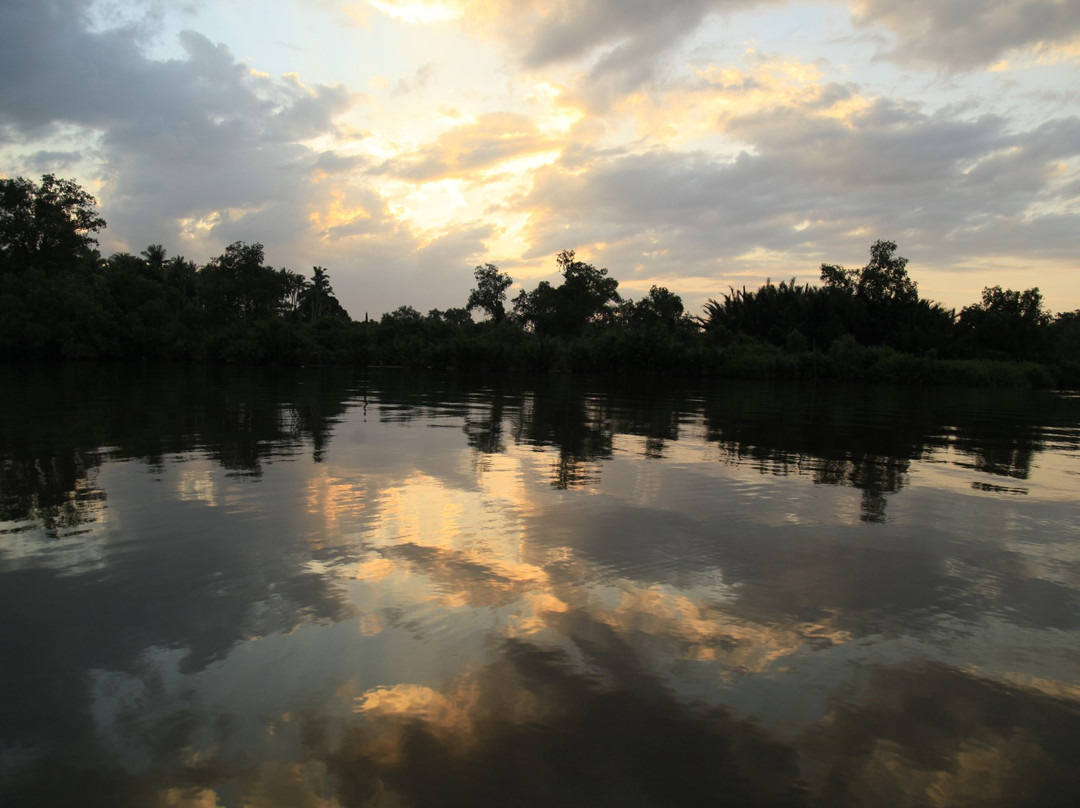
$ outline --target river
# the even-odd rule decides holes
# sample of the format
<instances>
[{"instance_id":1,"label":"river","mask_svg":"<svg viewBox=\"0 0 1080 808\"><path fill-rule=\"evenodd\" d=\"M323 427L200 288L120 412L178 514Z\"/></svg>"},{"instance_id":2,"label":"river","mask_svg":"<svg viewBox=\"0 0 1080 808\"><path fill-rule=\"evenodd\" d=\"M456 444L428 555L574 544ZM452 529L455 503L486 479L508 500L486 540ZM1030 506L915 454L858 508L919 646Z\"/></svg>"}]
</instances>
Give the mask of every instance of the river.
<instances>
[{"instance_id":1,"label":"river","mask_svg":"<svg viewBox=\"0 0 1080 808\"><path fill-rule=\"evenodd\" d=\"M4 805L89 805L203 808L302 806L1075 805L1080 773L1080 397L1061 392L508 376L468 377L395 371L78 365L0 369L0 798Z\"/></svg>"}]
</instances>

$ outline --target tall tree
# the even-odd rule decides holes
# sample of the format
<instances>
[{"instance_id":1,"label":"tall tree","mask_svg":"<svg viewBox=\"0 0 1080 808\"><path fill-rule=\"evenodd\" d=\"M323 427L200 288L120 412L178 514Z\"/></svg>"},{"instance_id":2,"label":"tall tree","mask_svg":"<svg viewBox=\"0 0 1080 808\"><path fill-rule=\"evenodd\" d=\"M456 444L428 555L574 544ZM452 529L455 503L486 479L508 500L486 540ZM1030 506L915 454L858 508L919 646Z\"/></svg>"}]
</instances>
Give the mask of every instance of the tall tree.
<instances>
[{"instance_id":1,"label":"tall tree","mask_svg":"<svg viewBox=\"0 0 1080 808\"><path fill-rule=\"evenodd\" d=\"M878 240L870 248L871 259L861 272L857 293L872 303L896 302L902 304L911 304L918 300L917 284L909 277L906 269L908 260L896 255L897 245L894 241Z\"/></svg>"},{"instance_id":2,"label":"tall tree","mask_svg":"<svg viewBox=\"0 0 1080 808\"><path fill-rule=\"evenodd\" d=\"M256 319L277 314L280 309L284 292L282 282L274 269L263 265L264 249L261 243L248 244L241 242L235 242L227 247L224 253L207 264L200 272L200 284L203 303L220 318Z\"/></svg>"},{"instance_id":3,"label":"tall tree","mask_svg":"<svg viewBox=\"0 0 1080 808\"><path fill-rule=\"evenodd\" d=\"M685 325L692 325L692 321L685 317L683 304L681 298L666 288L653 285L648 295L637 302L626 301L622 310L626 319L633 325L648 327L661 326L670 330Z\"/></svg>"},{"instance_id":4,"label":"tall tree","mask_svg":"<svg viewBox=\"0 0 1080 808\"><path fill-rule=\"evenodd\" d=\"M897 243L878 239L870 248L870 261L861 269L847 269L838 265L821 264L821 275L829 307L850 333L865 344L889 344L901 349L911 341L913 321L928 318L941 324L952 318L945 310L919 299L917 284L907 274L907 259L896 255Z\"/></svg>"},{"instance_id":5,"label":"tall tree","mask_svg":"<svg viewBox=\"0 0 1080 808\"><path fill-rule=\"evenodd\" d=\"M531 293L523 291L514 299L514 310L519 319L541 333L557 336L578 336L589 324L601 321L615 313L615 307L621 299L617 291L618 281L608 276L608 270L577 260L574 250L564 250L557 255L556 260L565 281L557 288L544 281Z\"/></svg>"},{"instance_id":6,"label":"tall tree","mask_svg":"<svg viewBox=\"0 0 1080 808\"><path fill-rule=\"evenodd\" d=\"M281 278L285 294L283 307L286 311L295 312L299 307L300 295L308 285L307 279L303 275L284 268L278 271Z\"/></svg>"},{"instance_id":7,"label":"tall tree","mask_svg":"<svg viewBox=\"0 0 1080 808\"><path fill-rule=\"evenodd\" d=\"M155 278L164 278L164 266L167 253L165 248L159 244L151 244L140 253L146 263L146 267Z\"/></svg>"},{"instance_id":8,"label":"tall tree","mask_svg":"<svg viewBox=\"0 0 1080 808\"><path fill-rule=\"evenodd\" d=\"M177 290L181 300L198 302L198 276L197 265L181 256L175 256L165 263L165 279L167 284Z\"/></svg>"},{"instance_id":9,"label":"tall tree","mask_svg":"<svg viewBox=\"0 0 1080 808\"><path fill-rule=\"evenodd\" d=\"M298 300L299 307L312 322L326 318L343 319L348 320L349 316L334 294L329 278L328 272L324 267L314 266L312 277L300 292Z\"/></svg>"},{"instance_id":10,"label":"tall tree","mask_svg":"<svg viewBox=\"0 0 1080 808\"><path fill-rule=\"evenodd\" d=\"M311 306L311 321L317 321L321 315L327 298L332 292L326 269L320 266L314 266L312 278L309 285Z\"/></svg>"},{"instance_id":11,"label":"tall tree","mask_svg":"<svg viewBox=\"0 0 1080 808\"><path fill-rule=\"evenodd\" d=\"M1036 287L1022 292L995 286L983 289L980 303L961 309L958 325L962 349L991 356L1002 355L1033 359L1040 358L1049 346L1051 317L1044 306L1040 290Z\"/></svg>"},{"instance_id":12,"label":"tall tree","mask_svg":"<svg viewBox=\"0 0 1080 808\"><path fill-rule=\"evenodd\" d=\"M486 312L494 323L499 323L504 319L506 314L504 304L506 297L506 291L514 282L508 274L500 272L497 266L489 262L484 265L475 267L474 274L477 286L470 292L466 308L469 312L478 308Z\"/></svg>"},{"instance_id":13,"label":"tall tree","mask_svg":"<svg viewBox=\"0 0 1080 808\"><path fill-rule=\"evenodd\" d=\"M25 270L35 266L50 273L87 266L91 248L98 243L92 235L105 227L105 221L97 215L95 198L72 180L59 179L50 173L42 176L40 185L22 177L0 180L0 272Z\"/></svg>"},{"instance_id":14,"label":"tall tree","mask_svg":"<svg viewBox=\"0 0 1080 808\"><path fill-rule=\"evenodd\" d=\"M564 282L560 288L560 310L567 333L579 333L589 323L603 318L621 299L617 291L618 281L609 276L606 268L597 268L591 264L577 260L574 250L564 250L557 255L557 263L563 272Z\"/></svg>"},{"instance_id":15,"label":"tall tree","mask_svg":"<svg viewBox=\"0 0 1080 808\"><path fill-rule=\"evenodd\" d=\"M897 243L886 240L877 240L870 248L871 260L862 269L848 269L838 265L821 264L821 278L826 287L857 296L872 304L881 304L887 302L912 303L918 300L917 284L909 277L906 269L908 260L896 255Z\"/></svg>"}]
</instances>

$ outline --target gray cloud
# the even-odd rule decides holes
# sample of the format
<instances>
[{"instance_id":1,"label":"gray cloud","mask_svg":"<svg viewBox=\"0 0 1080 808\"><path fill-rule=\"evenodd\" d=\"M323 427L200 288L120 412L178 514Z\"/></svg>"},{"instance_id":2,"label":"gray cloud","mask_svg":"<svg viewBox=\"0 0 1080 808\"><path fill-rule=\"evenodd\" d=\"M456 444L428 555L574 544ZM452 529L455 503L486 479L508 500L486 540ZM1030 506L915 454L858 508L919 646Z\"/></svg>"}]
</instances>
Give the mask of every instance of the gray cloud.
<instances>
[{"instance_id":1,"label":"gray cloud","mask_svg":"<svg viewBox=\"0 0 1080 808\"><path fill-rule=\"evenodd\" d=\"M816 279L818 262L862 254L874 238L893 238L924 261L944 266L1005 256L1068 258L1071 248L1067 229L1080 227L1080 215L1062 210L1033 213L1033 205L1055 203L1065 191L1053 181L1059 161L1080 155L1080 121L1074 118L1054 120L1029 131L1012 132L999 117L959 118L944 112L926 113L911 105L880 101L846 123L815 114L814 103L763 111L728 121L725 130L752 148L727 162L706 154L664 150L589 156L585 150L538 173L532 192L520 202L524 209L538 208L531 231L533 257L550 255L562 248L604 243L603 253L592 257L623 280L660 275L715 274L721 291L738 268L735 260L757 250L805 257L805 262L786 271L804 281Z\"/></svg>"},{"instance_id":2,"label":"gray cloud","mask_svg":"<svg viewBox=\"0 0 1080 808\"><path fill-rule=\"evenodd\" d=\"M602 0L589 3L571 4L534 0L516 5L499 15L500 32L523 67L540 70L556 63L593 61L579 89L580 98L595 109L603 109L614 97L657 78L664 56L699 28L710 15L727 14L780 4L780 0L685 0L675 3L658 0ZM960 71L986 66L1017 50L1074 43L1080 35L1080 5L1059 0L917 0L903 5L887 0L862 0L850 3L854 25L869 33L888 32L891 42L882 45L882 56L898 63Z\"/></svg>"},{"instance_id":3,"label":"gray cloud","mask_svg":"<svg viewBox=\"0 0 1080 808\"><path fill-rule=\"evenodd\" d=\"M34 167L35 171L46 173L63 171L68 167L82 159L82 153L77 151L56 151L40 150L25 158L27 164Z\"/></svg>"},{"instance_id":4,"label":"gray cloud","mask_svg":"<svg viewBox=\"0 0 1080 808\"><path fill-rule=\"evenodd\" d=\"M99 197L109 225L102 239L102 250L137 249L157 242L200 263L211 258L232 241L263 242L268 263L307 272L314 263L329 267L335 291L350 313L379 315L404 301L427 308L464 302L471 266L481 261L490 227L471 224L418 250L416 233L392 217L383 198L364 181L369 159L310 149L300 141L336 131L335 119L350 107L353 97L341 86L303 87L296 78L273 79L251 73L226 47L190 30L179 36L184 58L165 61L148 60L141 48L146 27L94 31L86 14L87 3L76 0L50 0L39 4L6 4L0 8L0 71L13 80L0 83L0 138L21 145L70 129L95 133L102 185ZM353 218L339 222L322 220L330 194L339 195ZM24 158L21 173L67 157L40 151L36 157Z\"/></svg>"},{"instance_id":5,"label":"gray cloud","mask_svg":"<svg viewBox=\"0 0 1080 808\"><path fill-rule=\"evenodd\" d=\"M526 69L539 70L560 63L593 61L578 93L581 99L595 109L603 109L616 97L655 78L663 56L696 31L710 15L728 13L781 2L777 0L681 0L675 3L664 0L597 0L587 3L553 3L546 0L533 0L527 3L515 4L499 16L499 29L512 54Z\"/></svg>"},{"instance_id":6,"label":"gray cloud","mask_svg":"<svg viewBox=\"0 0 1080 808\"><path fill-rule=\"evenodd\" d=\"M767 0L684 0L676 4L663 0L596 0L596 2L571 4L536 2L520 7L521 11L510 14L510 22L518 29L521 42L528 43L521 55L522 63L531 68L543 67L556 62L586 58L600 47L615 46L615 50L604 56L598 66L600 71L617 66L626 67L632 58L655 54L673 45L690 33L711 13L733 11L764 4Z\"/></svg>"},{"instance_id":7,"label":"gray cloud","mask_svg":"<svg viewBox=\"0 0 1080 808\"><path fill-rule=\"evenodd\" d=\"M313 169L318 172L322 172L329 175L348 175L367 167L370 162L369 158L357 155L345 155L332 151L324 151L318 154L313 165Z\"/></svg>"},{"instance_id":8,"label":"gray cloud","mask_svg":"<svg viewBox=\"0 0 1080 808\"><path fill-rule=\"evenodd\" d=\"M336 130L334 120L351 106L351 98L342 86L303 87L294 77L275 80L253 74L225 47L189 30L179 35L184 58L165 61L148 60L140 47L148 34L144 25L93 31L86 1L48 0L42 3L5 5L0 13L0 67L11 80L0 83L0 126L14 142L31 142L64 126L97 133L102 160L102 202L108 213L108 239L133 249L152 241L176 246L183 241L184 222L202 221L195 244L209 251L237 239L266 242L268 248L300 240L309 226L306 208L315 192L310 181L313 170L325 171L333 157L315 152L297 142Z\"/></svg>"},{"instance_id":9,"label":"gray cloud","mask_svg":"<svg viewBox=\"0 0 1080 808\"><path fill-rule=\"evenodd\" d=\"M746 149L735 159L656 148L594 149L582 124L568 146L520 115L490 113L376 167L371 159L312 149L304 143L336 129L336 122L357 97L340 86L303 87L297 79L256 76L225 47L192 30L180 35L181 58L158 62L145 55L158 30L149 11L108 30L90 17L88 0L0 4L0 136L11 174L58 170L92 158L100 164L101 199L109 225L102 246L133 249L155 241L203 262L233 240L263 241L269 262L301 268L317 263L330 267L336 290L349 309L377 313L407 302L423 309L461 304L493 229L476 221L427 243L394 217L366 178L375 174L420 181L486 170L509 158L564 147L558 162L537 172L531 192L507 203L531 215L531 257L552 255L561 248L605 243L604 254L589 256L621 278L716 274L718 290L725 288L738 258L756 250L789 254L802 281L816 277L817 262L862 255L874 237L896 238L907 256L945 266L990 256L1067 258L1075 241L1077 182L1060 165L1080 154L1080 122L1061 116L1040 125L1018 125L1005 116L882 100L843 121L825 115L849 106L861 89L853 84L827 84L796 102L722 118L716 127ZM584 72L563 98L599 111L631 88L663 93L766 91L750 73L718 72L719 87L700 77L682 85L664 72L670 55L711 16L753 8L773 0L600 1L583 5L529 0L502 9L495 23L515 60L537 72L565 62ZM1012 48L1075 38L1079 13L1072 4L1043 2L941 3L919 0L900 11L876 0L860 4L859 25L896 34L893 58L957 70L993 61ZM426 65L401 82L398 90L422 89L434 72ZM325 216L329 195L342 195L345 213L335 221Z\"/></svg>"},{"instance_id":10,"label":"gray cloud","mask_svg":"<svg viewBox=\"0 0 1080 808\"><path fill-rule=\"evenodd\" d=\"M888 0L861 0L854 10L856 24L865 28L884 26L896 36L896 43L886 54L888 58L903 63L942 66L952 71L972 69L992 63L1007 55L1010 51L1045 44L1068 44L1080 36L1080 4L1055 0L916 0L901 4Z\"/></svg>"}]
</instances>

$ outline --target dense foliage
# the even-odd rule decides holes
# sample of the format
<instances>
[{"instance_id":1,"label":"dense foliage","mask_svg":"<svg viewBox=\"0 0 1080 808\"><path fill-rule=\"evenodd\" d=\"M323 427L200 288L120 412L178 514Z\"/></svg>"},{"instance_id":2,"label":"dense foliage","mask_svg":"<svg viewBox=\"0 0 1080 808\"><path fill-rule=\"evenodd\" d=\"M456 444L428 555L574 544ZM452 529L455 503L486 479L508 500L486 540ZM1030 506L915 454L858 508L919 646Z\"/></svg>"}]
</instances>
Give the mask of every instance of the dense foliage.
<instances>
[{"instance_id":1,"label":"dense foliage","mask_svg":"<svg viewBox=\"0 0 1080 808\"><path fill-rule=\"evenodd\" d=\"M869 262L861 269L822 264L820 285L768 282L756 290L732 290L708 302L701 317L688 316L679 295L655 285L641 301L623 300L614 277L565 250L555 258L563 281L520 290L508 312L505 300L513 279L491 263L474 269L475 285L463 307L422 314L406 304L377 321L353 322L334 295L326 268L314 266L311 277L266 265L262 244L237 242L201 267L153 243L137 256L122 252L103 259L92 236L105 226L90 195L73 182L45 174L40 184L21 178L0 180L0 358L16 359L111 358L152 360L186 359L234 362L349 363L480 369L803 378L1001 384L1080 384L1080 311L1050 316L1036 287L1020 292L994 287L983 290L981 301L956 313L921 297L894 242L881 240L871 245Z\"/></svg>"}]
</instances>

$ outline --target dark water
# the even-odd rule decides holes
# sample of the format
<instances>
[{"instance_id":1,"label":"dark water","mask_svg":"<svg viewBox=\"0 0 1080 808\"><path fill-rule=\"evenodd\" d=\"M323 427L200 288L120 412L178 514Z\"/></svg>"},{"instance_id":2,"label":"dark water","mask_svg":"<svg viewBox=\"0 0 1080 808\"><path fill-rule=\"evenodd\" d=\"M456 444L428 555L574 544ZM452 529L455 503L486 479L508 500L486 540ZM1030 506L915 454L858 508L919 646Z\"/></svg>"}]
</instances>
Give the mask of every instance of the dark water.
<instances>
[{"instance_id":1,"label":"dark water","mask_svg":"<svg viewBox=\"0 0 1080 808\"><path fill-rule=\"evenodd\" d=\"M736 384L611 383L518 377L469 379L394 373L146 369L83 365L50 370L0 369L0 801L11 806L237 806L1070 805L1080 792L1080 402L1065 394Z\"/></svg>"}]
</instances>

